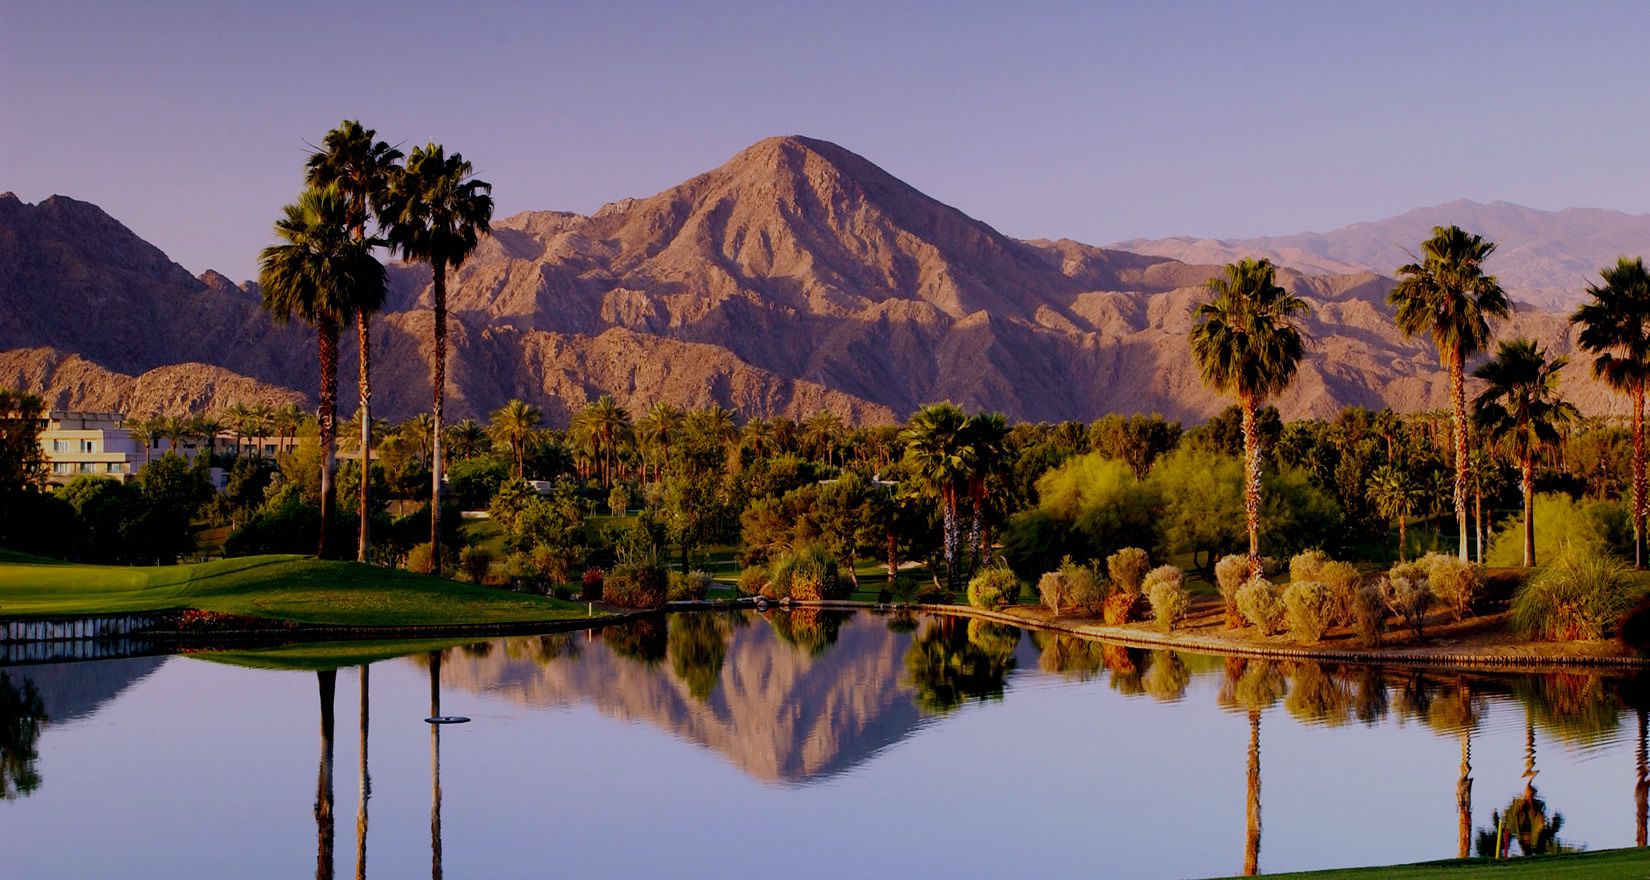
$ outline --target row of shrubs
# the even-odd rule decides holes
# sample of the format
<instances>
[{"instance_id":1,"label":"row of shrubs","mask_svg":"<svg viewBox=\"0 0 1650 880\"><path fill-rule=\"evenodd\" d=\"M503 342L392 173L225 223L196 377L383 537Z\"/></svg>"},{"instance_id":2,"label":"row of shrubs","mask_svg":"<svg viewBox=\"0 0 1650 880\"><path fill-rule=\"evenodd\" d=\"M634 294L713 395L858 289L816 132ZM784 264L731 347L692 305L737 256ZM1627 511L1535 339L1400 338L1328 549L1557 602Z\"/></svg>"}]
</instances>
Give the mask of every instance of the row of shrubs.
<instances>
[{"instance_id":1,"label":"row of shrubs","mask_svg":"<svg viewBox=\"0 0 1650 880\"><path fill-rule=\"evenodd\" d=\"M779 554L765 566L751 566L742 571L737 584L738 591L743 595L757 595L776 600L819 601L841 600L849 597L853 587L852 581L841 576L837 560L828 550L817 545L807 545Z\"/></svg>"}]
</instances>

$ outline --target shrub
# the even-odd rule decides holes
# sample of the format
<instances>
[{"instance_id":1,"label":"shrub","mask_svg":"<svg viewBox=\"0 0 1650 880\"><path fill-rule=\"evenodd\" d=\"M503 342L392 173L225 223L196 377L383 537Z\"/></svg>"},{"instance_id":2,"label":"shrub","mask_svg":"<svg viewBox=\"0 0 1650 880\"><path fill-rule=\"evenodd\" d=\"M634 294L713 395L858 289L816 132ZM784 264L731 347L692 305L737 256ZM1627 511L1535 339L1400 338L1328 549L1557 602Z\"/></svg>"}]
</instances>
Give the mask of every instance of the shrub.
<instances>
[{"instance_id":1,"label":"shrub","mask_svg":"<svg viewBox=\"0 0 1650 880\"><path fill-rule=\"evenodd\" d=\"M1107 558L1107 569L1112 583L1117 590L1137 596L1142 590L1143 579L1149 568L1149 556L1145 550L1135 547L1129 547L1118 551Z\"/></svg>"},{"instance_id":2,"label":"shrub","mask_svg":"<svg viewBox=\"0 0 1650 880\"><path fill-rule=\"evenodd\" d=\"M769 582L763 590L763 595L776 599L789 597L802 601L840 600L848 597L852 585L839 577L837 561L826 548L818 545L808 545L779 555L772 563Z\"/></svg>"},{"instance_id":3,"label":"shrub","mask_svg":"<svg viewBox=\"0 0 1650 880\"><path fill-rule=\"evenodd\" d=\"M1284 591L1282 598L1288 628L1291 635L1297 641L1312 643L1320 641L1333 623L1336 615L1335 599L1328 587L1317 581L1292 582Z\"/></svg>"},{"instance_id":4,"label":"shrub","mask_svg":"<svg viewBox=\"0 0 1650 880\"><path fill-rule=\"evenodd\" d=\"M1105 624L1114 626L1127 624L1134 619L1134 610L1140 598L1140 594L1121 591L1114 591L1106 595L1102 603L1102 619Z\"/></svg>"},{"instance_id":5,"label":"shrub","mask_svg":"<svg viewBox=\"0 0 1650 880\"><path fill-rule=\"evenodd\" d=\"M1090 613L1100 611L1110 592L1109 585L1096 566L1080 566L1071 561L1070 557L1066 557L1062 562L1059 572L1068 592L1069 601Z\"/></svg>"},{"instance_id":6,"label":"shrub","mask_svg":"<svg viewBox=\"0 0 1650 880\"><path fill-rule=\"evenodd\" d=\"M1624 648L1640 656L1650 654L1650 595L1639 601L1633 608L1623 615L1617 627L1618 638Z\"/></svg>"},{"instance_id":7,"label":"shrub","mask_svg":"<svg viewBox=\"0 0 1650 880\"><path fill-rule=\"evenodd\" d=\"M1281 631L1284 614L1283 607L1271 582L1261 577L1251 579L1238 589L1235 597L1239 610L1247 621L1266 635L1274 635Z\"/></svg>"},{"instance_id":8,"label":"shrub","mask_svg":"<svg viewBox=\"0 0 1650 880\"><path fill-rule=\"evenodd\" d=\"M662 607L667 599L668 579L666 571L657 565L644 563L618 566L604 578L602 590L603 603L619 607L646 609Z\"/></svg>"},{"instance_id":9,"label":"shrub","mask_svg":"<svg viewBox=\"0 0 1650 880\"><path fill-rule=\"evenodd\" d=\"M407 570L419 574L429 574L433 571L431 546L428 541L414 546L407 552L406 565ZM453 567L453 560L450 546L443 545L441 558L443 571L451 571Z\"/></svg>"},{"instance_id":10,"label":"shrub","mask_svg":"<svg viewBox=\"0 0 1650 880\"><path fill-rule=\"evenodd\" d=\"M567 581L571 574L566 553L559 549L545 544L538 544L533 547L530 553L532 570L537 576L553 583L562 583Z\"/></svg>"},{"instance_id":11,"label":"shrub","mask_svg":"<svg viewBox=\"0 0 1650 880\"><path fill-rule=\"evenodd\" d=\"M487 548L478 545L464 547L460 553L460 564L468 574L473 583L482 584L490 571L493 555Z\"/></svg>"},{"instance_id":12,"label":"shrub","mask_svg":"<svg viewBox=\"0 0 1650 880\"><path fill-rule=\"evenodd\" d=\"M1359 583L1353 590L1352 612L1360 644L1365 647L1381 647L1385 627L1386 605L1384 599L1375 584Z\"/></svg>"},{"instance_id":13,"label":"shrub","mask_svg":"<svg viewBox=\"0 0 1650 880\"><path fill-rule=\"evenodd\" d=\"M1569 549L1553 560L1515 592L1512 603L1512 622L1515 629L1528 636L1554 640L1602 639L1639 597L1632 587L1626 567L1605 552L1583 547Z\"/></svg>"},{"instance_id":14,"label":"shrub","mask_svg":"<svg viewBox=\"0 0 1650 880\"><path fill-rule=\"evenodd\" d=\"M1225 624L1228 629L1241 629L1244 625L1244 619L1236 603L1236 592L1246 582L1250 575L1248 558L1243 555L1233 554L1221 558L1215 565L1215 572L1217 588L1224 602Z\"/></svg>"},{"instance_id":15,"label":"shrub","mask_svg":"<svg viewBox=\"0 0 1650 880\"><path fill-rule=\"evenodd\" d=\"M1154 569L1146 575L1143 587L1159 628L1166 632L1171 630L1185 615L1190 603L1190 597L1184 585L1184 573L1177 566L1165 565Z\"/></svg>"},{"instance_id":16,"label":"shrub","mask_svg":"<svg viewBox=\"0 0 1650 880\"><path fill-rule=\"evenodd\" d=\"M1053 571L1042 575L1037 584L1037 589L1041 599L1052 615L1058 616L1062 606L1070 602L1070 589L1061 572Z\"/></svg>"},{"instance_id":17,"label":"shrub","mask_svg":"<svg viewBox=\"0 0 1650 880\"><path fill-rule=\"evenodd\" d=\"M708 572L697 570L685 574L674 571L669 573L667 596L669 601L702 601L707 598L709 589L714 579Z\"/></svg>"},{"instance_id":18,"label":"shrub","mask_svg":"<svg viewBox=\"0 0 1650 880\"><path fill-rule=\"evenodd\" d=\"M892 589L892 596L900 603L908 604L914 601L919 591L919 584L915 579L905 576L897 576Z\"/></svg>"},{"instance_id":19,"label":"shrub","mask_svg":"<svg viewBox=\"0 0 1650 880\"><path fill-rule=\"evenodd\" d=\"M768 570L762 566L748 566L741 571L737 581L736 588L740 595L747 596L759 595L768 582Z\"/></svg>"},{"instance_id":20,"label":"shrub","mask_svg":"<svg viewBox=\"0 0 1650 880\"><path fill-rule=\"evenodd\" d=\"M1356 619L1356 608L1359 591L1363 582L1363 576L1353 563L1338 561L1329 561L1320 568L1317 580L1328 588L1333 599L1335 622L1344 625L1352 625Z\"/></svg>"},{"instance_id":21,"label":"shrub","mask_svg":"<svg viewBox=\"0 0 1650 880\"><path fill-rule=\"evenodd\" d=\"M1456 555L1434 552L1430 552L1415 564L1426 572L1427 581L1434 595L1452 611L1456 620L1461 620L1470 614L1472 604L1484 593L1485 577L1482 567L1470 562L1463 562Z\"/></svg>"},{"instance_id":22,"label":"shrub","mask_svg":"<svg viewBox=\"0 0 1650 880\"><path fill-rule=\"evenodd\" d=\"M599 600L602 595L605 572L602 568L594 567L585 570L581 579L581 591L580 598L589 601Z\"/></svg>"},{"instance_id":23,"label":"shrub","mask_svg":"<svg viewBox=\"0 0 1650 880\"><path fill-rule=\"evenodd\" d=\"M608 499L609 510L612 516L621 517L625 515L630 501L630 493L627 487L616 483L610 491Z\"/></svg>"},{"instance_id":24,"label":"shrub","mask_svg":"<svg viewBox=\"0 0 1650 880\"><path fill-rule=\"evenodd\" d=\"M1413 564L1403 564L1393 568L1389 573L1378 581L1376 587L1388 609L1410 626L1417 638L1423 637L1424 618L1433 598L1424 570Z\"/></svg>"},{"instance_id":25,"label":"shrub","mask_svg":"<svg viewBox=\"0 0 1650 880\"><path fill-rule=\"evenodd\" d=\"M1321 572L1324 566L1332 561L1322 550L1310 549L1294 555L1289 566L1291 582L1300 581L1321 582Z\"/></svg>"},{"instance_id":26,"label":"shrub","mask_svg":"<svg viewBox=\"0 0 1650 880\"><path fill-rule=\"evenodd\" d=\"M1007 567L993 566L983 569L970 580L967 586L967 595L970 605L979 608L994 609L1017 603L1021 586L1016 576Z\"/></svg>"}]
</instances>

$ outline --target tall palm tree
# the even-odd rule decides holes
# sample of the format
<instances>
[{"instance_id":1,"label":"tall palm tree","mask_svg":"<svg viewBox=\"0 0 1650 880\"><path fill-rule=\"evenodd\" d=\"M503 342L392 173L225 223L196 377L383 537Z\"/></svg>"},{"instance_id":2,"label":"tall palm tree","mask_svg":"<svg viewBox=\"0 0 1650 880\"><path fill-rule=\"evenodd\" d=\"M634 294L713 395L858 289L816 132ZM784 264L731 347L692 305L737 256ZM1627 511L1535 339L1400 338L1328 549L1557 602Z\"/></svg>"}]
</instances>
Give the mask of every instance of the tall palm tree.
<instances>
[{"instance_id":1,"label":"tall palm tree","mask_svg":"<svg viewBox=\"0 0 1650 880\"><path fill-rule=\"evenodd\" d=\"M131 439L142 444L144 455L144 464L148 464L150 460L150 453L156 434L152 427L152 420L144 418L128 418L123 423Z\"/></svg>"},{"instance_id":2,"label":"tall palm tree","mask_svg":"<svg viewBox=\"0 0 1650 880\"><path fill-rule=\"evenodd\" d=\"M1243 260L1225 267L1223 275L1207 282L1214 299L1199 306L1189 340L1205 384L1220 392L1237 396L1241 408L1245 467L1245 499L1251 572L1259 572L1260 450L1257 423L1257 409L1268 398L1284 390L1293 378L1303 355L1303 339L1296 321L1310 310L1306 302L1275 284L1275 268L1269 260Z\"/></svg>"},{"instance_id":3,"label":"tall palm tree","mask_svg":"<svg viewBox=\"0 0 1650 880\"><path fill-rule=\"evenodd\" d=\"M512 399L503 407L490 414L490 432L494 440L509 447L516 462L516 475L518 479L525 479L525 456L537 439L537 430L542 418L542 410L518 399Z\"/></svg>"},{"instance_id":4,"label":"tall palm tree","mask_svg":"<svg viewBox=\"0 0 1650 880\"><path fill-rule=\"evenodd\" d=\"M423 462L430 463L434 448L434 417L427 413L419 413L402 423L399 430L403 438L416 451Z\"/></svg>"},{"instance_id":5,"label":"tall palm tree","mask_svg":"<svg viewBox=\"0 0 1650 880\"><path fill-rule=\"evenodd\" d=\"M1396 464L1387 464L1375 469L1370 478L1366 490L1368 498L1383 517L1396 520L1399 530L1399 560L1403 562L1407 538L1406 521L1413 511L1414 503L1423 496L1422 488L1409 468Z\"/></svg>"},{"instance_id":6,"label":"tall palm tree","mask_svg":"<svg viewBox=\"0 0 1650 880\"><path fill-rule=\"evenodd\" d=\"M597 442L604 458L603 471L603 488L611 488L614 456L618 446L633 439L634 431L628 411L617 404L611 395L603 394L594 402L587 405L580 415L584 417L592 436Z\"/></svg>"},{"instance_id":7,"label":"tall palm tree","mask_svg":"<svg viewBox=\"0 0 1650 880\"><path fill-rule=\"evenodd\" d=\"M991 560L989 525L985 521L990 482L1002 473L1007 463L1007 445L1008 426L1006 417L1003 413L983 412L969 420L966 441L973 454L973 467L968 479L968 490L972 508L970 546L972 564L977 565L980 561L989 566Z\"/></svg>"},{"instance_id":8,"label":"tall palm tree","mask_svg":"<svg viewBox=\"0 0 1650 880\"><path fill-rule=\"evenodd\" d=\"M346 228L345 198L335 187L304 191L297 203L284 208L284 217L275 224L275 233L286 242L265 248L261 253L259 278L264 308L282 323L296 315L316 328L321 376L319 418L322 457L320 534L317 555L325 555L332 516L338 332L341 323L347 321L356 303L380 294L385 284L385 268L372 254L368 243L351 238Z\"/></svg>"},{"instance_id":9,"label":"tall palm tree","mask_svg":"<svg viewBox=\"0 0 1650 880\"><path fill-rule=\"evenodd\" d=\"M475 249L481 236L489 233L493 204L490 184L474 178L472 165L456 152L447 157L442 147L434 144L411 150L402 169L391 175L389 191L378 211L380 222L386 224L389 244L405 258L431 264L434 343L432 375L434 453L432 457L431 543L434 574L440 574L440 509L441 505L443 409L446 366L446 284L448 268L456 271Z\"/></svg>"},{"instance_id":10,"label":"tall palm tree","mask_svg":"<svg viewBox=\"0 0 1650 880\"><path fill-rule=\"evenodd\" d=\"M816 455L822 452L827 459L827 465L834 465L834 448L843 430L843 424L841 418L832 412L820 410L807 418L802 425L802 442L815 451Z\"/></svg>"},{"instance_id":11,"label":"tall palm tree","mask_svg":"<svg viewBox=\"0 0 1650 880\"><path fill-rule=\"evenodd\" d=\"M259 454L262 458L263 445L261 441L273 430L274 418L274 411L268 403L259 402L251 407L248 411L249 426L259 442Z\"/></svg>"},{"instance_id":12,"label":"tall palm tree","mask_svg":"<svg viewBox=\"0 0 1650 880\"><path fill-rule=\"evenodd\" d=\"M461 460L467 460L480 454L485 450L488 439L487 431L474 419L470 418L450 427L447 432L447 445L450 456L455 456Z\"/></svg>"},{"instance_id":13,"label":"tall palm tree","mask_svg":"<svg viewBox=\"0 0 1650 880\"><path fill-rule=\"evenodd\" d=\"M251 412L249 406L238 400L233 402L222 411L222 418L236 435L236 455L238 456L242 453L247 435L246 430L248 426Z\"/></svg>"},{"instance_id":14,"label":"tall palm tree","mask_svg":"<svg viewBox=\"0 0 1650 880\"><path fill-rule=\"evenodd\" d=\"M215 456L217 435L226 428L219 419L203 414L198 414L192 419L194 432L206 442L209 459Z\"/></svg>"},{"instance_id":15,"label":"tall palm tree","mask_svg":"<svg viewBox=\"0 0 1650 880\"><path fill-rule=\"evenodd\" d=\"M762 459L772 455L774 448L774 431L772 423L768 420L759 417L748 420L741 430L741 441L745 447L749 448L757 459Z\"/></svg>"},{"instance_id":16,"label":"tall palm tree","mask_svg":"<svg viewBox=\"0 0 1650 880\"><path fill-rule=\"evenodd\" d=\"M1647 381L1650 377L1650 276L1641 257L1622 258L1612 267L1601 270L1601 284L1588 284L1589 301L1578 308L1570 320L1582 328L1577 338L1578 348L1593 354L1592 373L1614 389L1629 394L1632 401L1632 499L1631 516L1634 532L1635 568L1646 569L1645 532L1647 489L1644 414Z\"/></svg>"},{"instance_id":17,"label":"tall palm tree","mask_svg":"<svg viewBox=\"0 0 1650 880\"><path fill-rule=\"evenodd\" d=\"M1575 419L1580 415L1574 406L1560 398L1558 392L1559 373L1568 362L1567 355L1550 359L1532 339L1519 339L1501 343L1496 357L1480 366L1473 375L1489 385L1474 400L1474 421L1489 440L1506 446L1519 462L1524 508L1524 567L1535 566L1533 507L1535 458L1542 448L1558 442L1557 426Z\"/></svg>"},{"instance_id":18,"label":"tall palm tree","mask_svg":"<svg viewBox=\"0 0 1650 880\"><path fill-rule=\"evenodd\" d=\"M345 120L324 136L321 150L312 154L307 161L306 184L317 187L336 186L346 199L346 224L356 242L383 243L367 236L366 226L374 206L382 206L388 191L389 180L403 154L382 141L375 141L376 130L364 128L359 121ZM363 296L354 303L359 349L359 410L363 415L359 427L360 466L363 477L359 482L358 505L359 525L357 562L368 562L370 547L370 466L372 442L370 436L370 316L383 307L385 291L382 286L376 291L362 291Z\"/></svg>"},{"instance_id":19,"label":"tall palm tree","mask_svg":"<svg viewBox=\"0 0 1650 880\"><path fill-rule=\"evenodd\" d=\"M1511 306L1496 278L1483 272L1483 263L1495 249L1495 243L1456 227L1435 227L1431 238L1422 243L1423 259L1399 268L1400 281L1388 295L1388 303L1396 307L1395 323L1406 338L1429 332L1450 377L1454 462L1454 504L1459 533L1458 554L1461 561L1468 561L1467 514L1467 424L1465 394L1465 359L1485 348L1491 339L1490 318L1507 318Z\"/></svg>"},{"instance_id":20,"label":"tall palm tree","mask_svg":"<svg viewBox=\"0 0 1650 880\"><path fill-rule=\"evenodd\" d=\"M638 441L650 447L657 447L660 451L659 457L655 462L655 480L660 479L663 466L668 462L670 446L680 433L684 417L681 410L665 401L657 401L634 426ZM643 479L646 475L644 470Z\"/></svg>"},{"instance_id":21,"label":"tall palm tree","mask_svg":"<svg viewBox=\"0 0 1650 880\"><path fill-rule=\"evenodd\" d=\"M969 418L961 408L949 402L929 404L913 414L899 438L906 448L905 455L913 474L941 504L943 519L943 549L947 570L948 589L955 593L960 587L959 532L957 517L957 502L974 468L974 453L968 444Z\"/></svg>"},{"instance_id":22,"label":"tall palm tree","mask_svg":"<svg viewBox=\"0 0 1650 880\"><path fill-rule=\"evenodd\" d=\"M1372 426L1377 434L1383 438L1387 454L1387 461L1391 464L1395 459L1394 443L1403 426L1403 419L1388 406L1380 410L1374 415Z\"/></svg>"},{"instance_id":23,"label":"tall palm tree","mask_svg":"<svg viewBox=\"0 0 1650 880\"><path fill-rule=\"evenodd\" d=\"M276 433L278 441L278 449L283 451L289 448L289 443L295 445L297 433L304 420L304 415L301 409L294 403L288 403L275 410L272 416L272 428Z\"/></svg>"}]
</instances>

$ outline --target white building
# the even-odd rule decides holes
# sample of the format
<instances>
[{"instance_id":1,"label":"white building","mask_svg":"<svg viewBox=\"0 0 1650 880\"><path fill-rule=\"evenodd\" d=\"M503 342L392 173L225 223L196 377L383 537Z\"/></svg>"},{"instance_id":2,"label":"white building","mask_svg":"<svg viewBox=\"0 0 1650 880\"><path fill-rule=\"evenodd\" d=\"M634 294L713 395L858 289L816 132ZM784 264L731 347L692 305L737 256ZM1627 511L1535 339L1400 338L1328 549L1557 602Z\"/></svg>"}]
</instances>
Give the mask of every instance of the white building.
<instances>
[{"instance_id":1,"label":"white building","mask_svg":"<svg viewBox=\"0 0 1650 880\"><path fill-rule=\"evenodd\" d=\"M78 475L93 475L118 479L123 482L132 481L145 462L160 457L172 449L170 441L158 437L151 440L149 450L122 425L123 415L116 413L100 413L53 410L49 412L39 438L48 464L48 483L62 486ZM192 462L197 450L195 442L185 442L176 451ZM214 468L213 483L221 487L223 478Z\"/></svg>"}]
</instances>

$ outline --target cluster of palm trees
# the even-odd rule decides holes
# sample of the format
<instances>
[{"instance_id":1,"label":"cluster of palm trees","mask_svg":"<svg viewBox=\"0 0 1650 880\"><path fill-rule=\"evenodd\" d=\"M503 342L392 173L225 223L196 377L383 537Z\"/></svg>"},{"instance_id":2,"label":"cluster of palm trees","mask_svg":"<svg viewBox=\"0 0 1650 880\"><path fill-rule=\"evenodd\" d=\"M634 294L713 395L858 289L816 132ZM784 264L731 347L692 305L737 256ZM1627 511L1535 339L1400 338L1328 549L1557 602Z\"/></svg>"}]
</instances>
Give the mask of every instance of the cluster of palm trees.
<instances>
[{"instance_id":1,"label":"cluster of palm trees","mask_svg":"<svg viewBox=\"0 0 1650 880\"><path fill-rule=\"evenodd\" d=\"M1007 420L1001 413L984 412L971 416L954 403L944 402L925 406L915 413L898 436L912 480L925 492L939 501L942 519L942 548L947 571L947 588L956 593L961 581L959 506L965 498L972 509L970 543L971 553L988 564L990 560L990 536L985 531L987 497L991 484L1005 473L1009 462Z\"/></svg>"},{"instance_id":2,"label":"cluster of palm trees","mask_svg":"<svg viewBox=\"0 0 1650 880\"><path fill-rule=\"evenodd\" d=\"M1535 458L1543 448L1558 442L1560 429L1579 415L1558 393L1558 377L1569 358L1552 356L1530 339L1502 341L1494 357L1472 373L1486 385L1475 400L1470 422L1466 396L1466 362L1487 348L1493 337L1491 322L1509 317L1511 306L1496 278L1483 269L1496 244L1452 225L1434 228L1432 237L1421 244L1422 257L1398 269L1399 282L1388 295L1398 329L1407 337L1429 334L1449 375L1449 426L1454 468L1450 486L1459 533L1459 558L1468 560L1468 499L1485 463L1470 441L1474 425L1485 442L1513 456L1520 468L1524 499L1525 565L1534 565L1533 476ZM1230 265L1208 285L1212 299L1198 307L1189 340L1204 381L1210 388L1236 397L1243 414L1246 508L1251 569L1259 570L1260 453L1256 430L1256 408L1289 387L1304 353L1301 323L1310 306L1278 285L1270 261L1245 259ZM1589 301L1573 314L1579 348L1593 355L1593 375L1632 397L1633 487L1630 513L1635 537L1635 564L1643 569L1646 496L1643 413L1646 382L1650 377L1650 279L1641 258L1625 259L1601 271L1601 282L1588 286ZM1382 512L1399 520L1401 535L1404 517L1423 490L1396 467L1390 454L1392 432L1388 426L1389 461L1370 481L1370 495Z\"/></svg>"},{"instance_id":3,"label":"cluster of palm trees","mask_svg":"<svg viewBox=\"0 0 1650 880\"><path fill-rule=\"evenodd\" d=\"M322 454L320 554L325 556L332 508L339 333L354 321L359 345L360 440L363 474L370 465L370 317L384 305L387 273L374 252L383 246L406 260L428 263L432 272L431 304L433 309L431 542L439 574L440 501L446 346L446 282L448 269L458 269L489 231L493 205L490 185L475 178L471 163L433 143L403 154L356 121L345 121L324 136L321 147L306 162L305 189L274 226L282 242L261 252L259 279L266 311L282 322L296 317L316 328L321 383L317 417ZM365 563L370 554L369 480L362 479L359 492L360 526L357 559Z\"/></svg>"}]
</instances>

